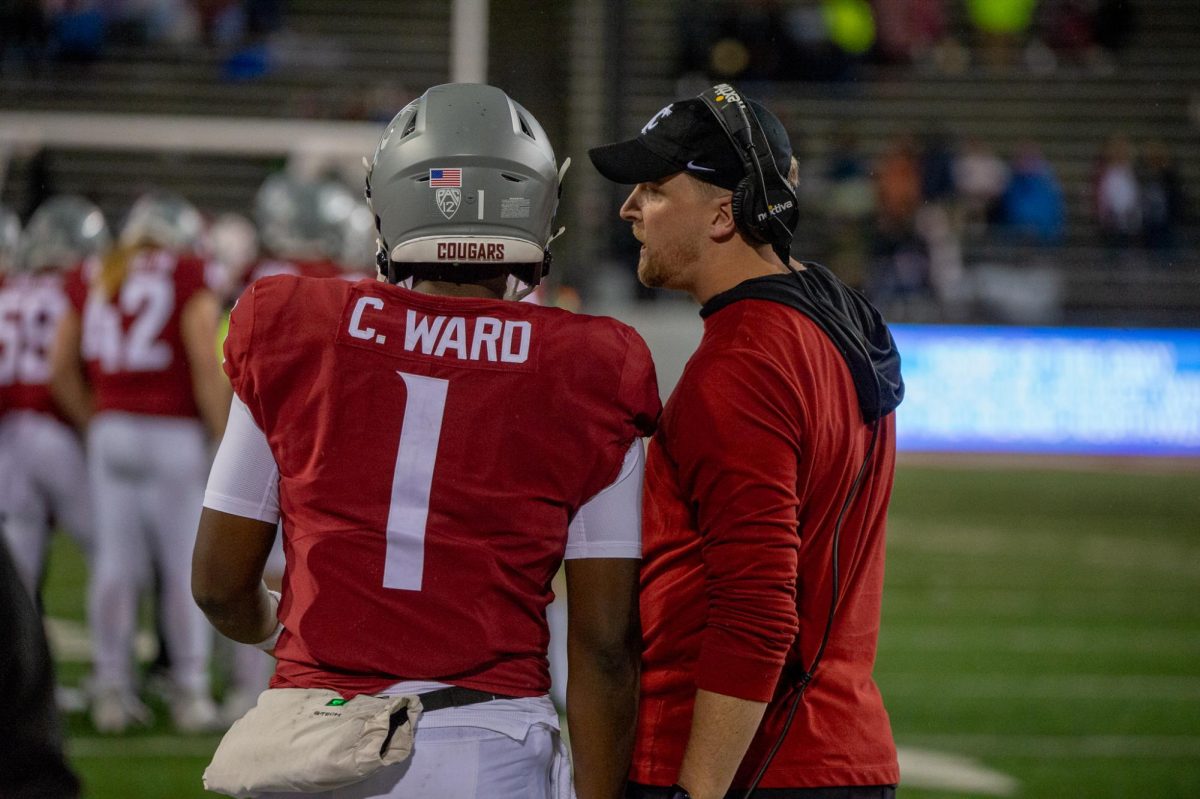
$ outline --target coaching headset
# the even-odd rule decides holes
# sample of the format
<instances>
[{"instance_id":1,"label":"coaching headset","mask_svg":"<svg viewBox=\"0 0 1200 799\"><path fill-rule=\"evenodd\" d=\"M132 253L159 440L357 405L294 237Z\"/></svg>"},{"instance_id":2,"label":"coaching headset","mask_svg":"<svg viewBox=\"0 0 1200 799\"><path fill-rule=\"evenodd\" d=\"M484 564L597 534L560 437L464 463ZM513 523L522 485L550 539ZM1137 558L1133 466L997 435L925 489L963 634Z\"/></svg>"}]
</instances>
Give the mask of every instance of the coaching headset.
<instances>
[{"instance_id":1,"label":"coaching headset","mask_svg":"<svg viewBox=\"0 0 1200 799\"><path fill-rule=\"evenodd\" d=\"M756 241L770 244L785 266L789 263L791 243L799 218L799 208L796 195L785 174L780 172L762 126L753 110L747 104L739 92L727 83L721 83L698 96L712 112L742 160L745 175L733 190L731 211L739 229Z\"/></svg>"},{"instance_id":2,"label":"coaching headset","mask_svg":"<svg viewBox=\"0 0 1200 799\"><path fill-rule=\"evenodd\" d=\"M710 109L742 160L745 174L733 191L731 207L736 224L741 231L758 242L770 244L785 266L799 279L799 275L790 262L790 250L794 232L799 220L799 208L795 191L779 169L758 117L735 88L723 82L700 94L699 98ZM783 727L744 794L744 799L750 799L790 730L800 703L821 661L828 643L840 597L839 553L842 523L861 486L878 439L879 424L877 419L872 425L872 435L864 458L836 519L832 541L830 608L818 650L805 669L802 664L785 672L780 680L791 685L792 700L789 704ZM876 392L882 391L876 378ZM858 345L865 350L866 345L858 340Z\"/></svg>"}]
</instances>

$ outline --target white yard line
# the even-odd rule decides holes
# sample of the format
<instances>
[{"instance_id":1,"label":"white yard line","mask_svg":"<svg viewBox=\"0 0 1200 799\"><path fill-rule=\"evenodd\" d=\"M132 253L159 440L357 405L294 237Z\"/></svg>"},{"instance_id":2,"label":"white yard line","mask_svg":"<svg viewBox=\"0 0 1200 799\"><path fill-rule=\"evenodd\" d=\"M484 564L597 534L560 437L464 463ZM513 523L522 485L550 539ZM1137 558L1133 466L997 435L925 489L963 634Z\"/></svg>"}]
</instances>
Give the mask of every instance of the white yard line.
<instances>
[{"instance_id":1,"label":"white yard line","mask_svg":"<svg viewBox=\"0 0 1200 799\"><path fill-rule=\"evenodd\" d=\"M1020 782L1006 774L987 768L972 758L958 754L905 747L900 747L898 751L902 788L915 788L953 792L957 794L967 793L994 796L1010 796L1017 792Z\"/></svg>"}]
</instances>

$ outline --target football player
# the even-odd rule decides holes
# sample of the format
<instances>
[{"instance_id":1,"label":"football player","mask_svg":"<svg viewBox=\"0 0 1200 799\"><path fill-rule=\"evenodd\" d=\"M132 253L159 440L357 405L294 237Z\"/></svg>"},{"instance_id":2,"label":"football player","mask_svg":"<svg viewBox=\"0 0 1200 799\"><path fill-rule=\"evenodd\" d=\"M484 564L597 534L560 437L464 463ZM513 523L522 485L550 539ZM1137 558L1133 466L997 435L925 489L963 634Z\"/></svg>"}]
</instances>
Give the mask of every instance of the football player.
<instances>
[{"instance_id":1,"label":"football player","mask_svg":"<svg viewBox=\"0 0 1200 799\"><path fill-rule=\"evenodd\" d=\"M342 225L342 236L339 261L342 269L342 277L348 280L355 281L365 277L374 279L379 277L377 258L377 246L374 216L368 204L362 199L356 201L350 213L346 215Z\"/></svg>"},{"instance_id":2,"label":"football player","mask_svg":"<svg viewBox=\"0 0 1200 799\"><path fill-rule=\"evenodd\" d=\"M343 694L421 695L424 706L411 758L336 792L337 797L544 797L569 795L566 757L548 687L546 608L552 598L551 579L565 557L570 594L568 713L578 796L619 797L627 773L637 671L636 583L640 543L641 441L656 425L660 403L649 350L633 329L612 320L502 299L537 284L546 270L561 176L544 130L527 111L493 86L454 84L432 88L394 117L369 164L368 191L387 280L331 281L282 276L258 280L244 294L233 314L224 365L235 389L229 427L210 476L193 563L194 596L217 628L229 637L274 651L276 689L326 688ZM280 600L261 583L262 571L280 516L287 564Z\"/></svg>"},{"instance_id":3,"label":"football player","mask_svg":"<svg viewBox=\"0 0 1200 799\"><path fill-rule=\"evenodd\" d=\"M6 487L11 505L4 530L18 571L25 586L36 598L42 581L48 542L56 522L75 539L89 561L92 544L92 515L82 443L64 411L52 397L50 387L50 354L57 325L69 306L66 286L77 280L83 262L108 250L112 240L103 214L92 202L75 195L51 197L35 211L24 232L12 271L0 291L0 329L5 340L0 369L0 383L7 384L1 446L10 452L12 471Z\"/></svg>"},{"instance_id":4,"label":"football player","mask_svg":"<svg viewBox=\"0 0 1200 799\"><path fill-rule=\"evenodd\" d=\"M183 197L151 192L134 202L116 248L101 261L94 261L70 292L71 307L60 323L53 362L55 395L86 425L88 468L96 514L96 544L88 602L94 654L92 721L100 732L117 732L148 721L148 711L138 698L133 672L132 649L140 590L153 568L159 576L162 628L171 654L171 715L178 730L190 732L212 729L219 722L209 691L208 663L212 632L190 598L188 552L193 542L209 462L209 442L223 433L230 394L213 349L220 307L204 262L193 255L204 224L198 212Z\"/></svg>"},{"instance_id":5,"label":"football player","mask_svg":"<svg viewBox=\"0 0 1200 799\"><path fill-rule=\"evenodd\" d=\"M11 512L13 501L16 463L12 456L12 447L8 444L4 417L9 408L11 388L15 380L17 359L19 352L20 318L17 314L17 305L5 289L11 278L20 235L20 221L16 214L0 205L0 473L11 476L0 485L0 526Z\"/></svg>"},{"instance_id":6,"label":"football player","mask_svg":"<svg viewBox=\"0 0 1200 799\"><path fill-rule=\"evenodd\" d=\"M278 173L269 177L256 193L254 213L258 226L258 237L265 249L265 255L247 268L232 269L227 302L230 309L248 285L261 278L281 274L357 280L365 276L361 265L347 266L350 261L360 261L362 253L351 250L351 241L361 243L364 225L374 245L374 223L370 210L341 183L331 180L306 180L287 173ZM253 707L260 692L267 688L272 666L271 659L252 647L236 646L230 654L230 683L221 712L226 721L234 720ZM267 584L273 589L279 588L285 564L281 541L277 540L268 559L265 576ZM227 334L229 317L227 313L222 320L221 341ZM369 254L370 272L375 274L374 249ZM226 245L221 257L234 255Z\"/></svg>"},{"instance_id":7,"label":"football player","mask_svg":"<svg viewBox=\"0 0 1200 799\"><path fill-rule=\"evenodd\" d=\"M355 207L355 196L342 184L332 180L305 180L286 173L277 173L267 179L256 194L254 214L261 243L266 251L265 257L252 267L247 277L247 285L263 277L278 274L301 275L315 277L339 277L343 272L338 262L343 254L346 224Z\"/></svg>"}]
</instances>

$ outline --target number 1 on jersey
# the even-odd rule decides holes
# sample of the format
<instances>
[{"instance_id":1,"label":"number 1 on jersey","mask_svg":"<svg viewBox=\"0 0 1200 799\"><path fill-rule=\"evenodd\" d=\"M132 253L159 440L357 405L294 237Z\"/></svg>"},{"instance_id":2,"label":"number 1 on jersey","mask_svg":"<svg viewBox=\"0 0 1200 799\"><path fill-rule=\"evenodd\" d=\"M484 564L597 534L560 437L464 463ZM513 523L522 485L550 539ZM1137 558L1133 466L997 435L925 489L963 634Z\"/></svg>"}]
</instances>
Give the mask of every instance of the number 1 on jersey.
<instances>
[{"instance_id":1,"label":"number 1 on jersey","mask_svg":"<svg viewBox=\"0 0 1200 799\"><path fill-rule=\"evenodd\" d=\"M386 554L383 585L386 589L420 590L422 586L425 538L432 483L448 386L448 380L397 372L406 384L407 395L391 490L391 497L386 530Z\"/></svg>"}]
</instances>

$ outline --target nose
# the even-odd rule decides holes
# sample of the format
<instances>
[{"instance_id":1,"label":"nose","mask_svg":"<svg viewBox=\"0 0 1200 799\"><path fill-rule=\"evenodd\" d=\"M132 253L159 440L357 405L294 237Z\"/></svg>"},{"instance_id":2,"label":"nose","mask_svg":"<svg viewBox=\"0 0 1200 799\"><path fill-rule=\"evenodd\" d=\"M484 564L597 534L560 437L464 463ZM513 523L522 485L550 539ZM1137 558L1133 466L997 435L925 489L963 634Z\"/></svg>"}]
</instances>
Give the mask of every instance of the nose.
<instances>
[{"instance_id":1,"label":"nose","mask_svg":"<svg viewBox=\"0 0 1200 799\"><path fill-rule=\"evenodd\" d=\"M637 184L626 199L620 209L619 215L622 220L629 222L636 222L640 217L640 194L641 184Z\"/></svg>"}]
</instances>

